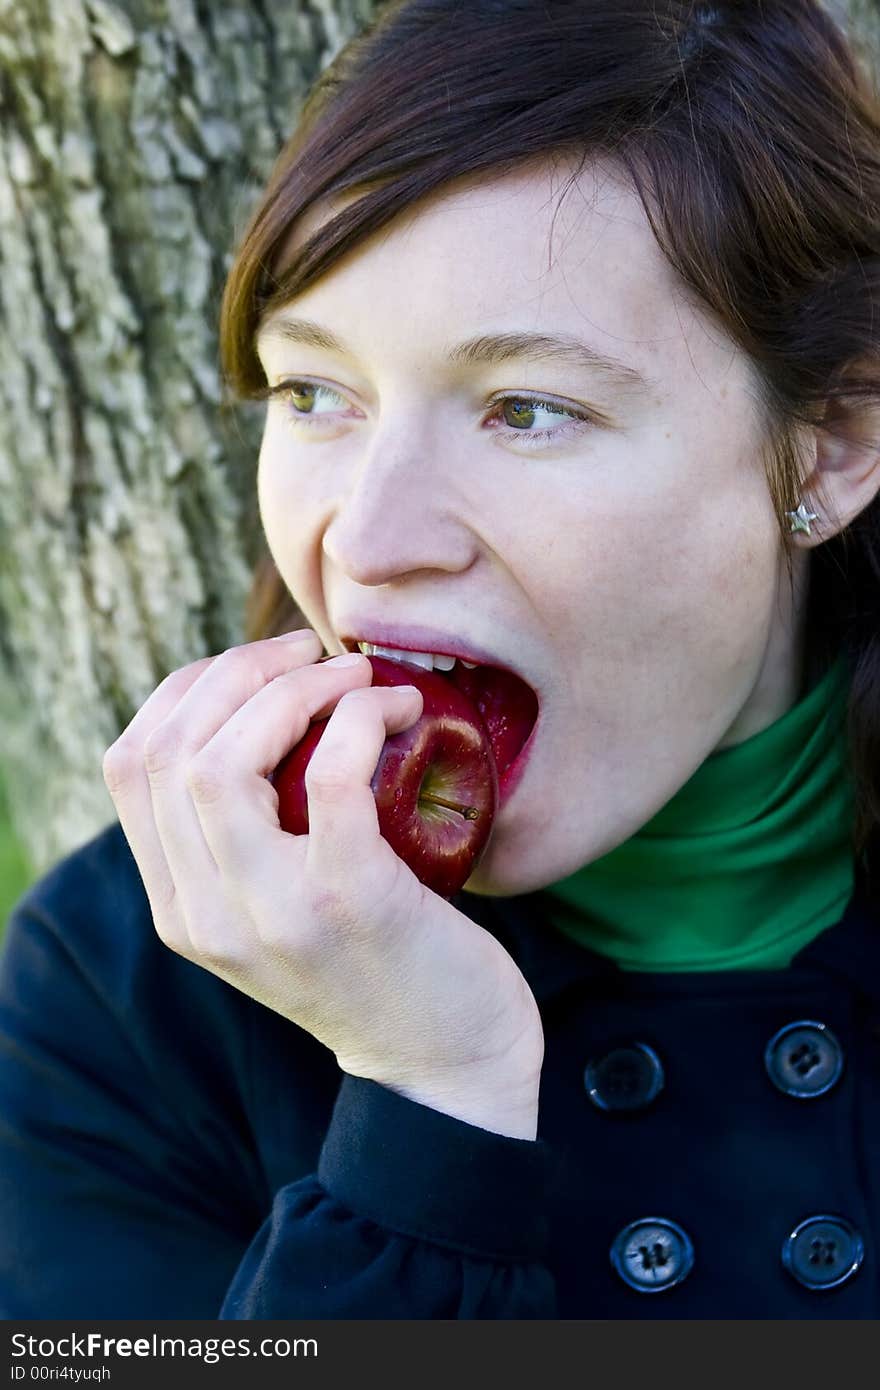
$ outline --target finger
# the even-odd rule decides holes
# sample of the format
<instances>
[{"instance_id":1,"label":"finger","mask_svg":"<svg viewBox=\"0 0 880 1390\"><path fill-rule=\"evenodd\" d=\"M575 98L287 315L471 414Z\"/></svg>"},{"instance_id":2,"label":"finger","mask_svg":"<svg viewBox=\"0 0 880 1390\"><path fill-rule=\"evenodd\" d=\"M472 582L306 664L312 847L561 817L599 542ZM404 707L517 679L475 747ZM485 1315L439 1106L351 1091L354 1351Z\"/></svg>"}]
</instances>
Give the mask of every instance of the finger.
<instances>
[{"instance_id":1,"label":"finger","mask_svg":"<svg viewBox=\"0 0 880 1390\"><path fill-rule=\"evenodd\" d=\"M126 766L130 760L128 755L140 756L143 743L151 730L171 713L184 695L217 657L200 659L167 675L143 704L117 739L107 750L104 756L105 765L110 762L112 771L115 765Z\"/></svg>"},{"instance_id":2,"label":"finger","mask_svg":"<svg viewBox=\"0 0 880 1390\"><path fill-rule=\"evenodd\" d=\"M142 878L156 929L162 940L176 949L182 948L186 939L185 924L175 885L155 819L151 789L144 763L144 746L152 732L171 716L189 691L218 659L217 655L200 659L168 674L144 703L119 737L106 751L102 763L102 773L123 830Z\"/></svg>"},{"instance_id":3,"label":"finger","mask_svg":"<svg viewBox=\"0 0 880 1390\"><path fill-rule=\"evenodd\" d=\"M313 720L324 718L350 690L370 685L372 669L365 656L340 656L276 678L245 703L207 743L189 766L188 787L207 843L219 868L235 882L253 882L260 877L256 867L266 857L270 839L279 837L287 853L295 839L280 829L278 814L278 794L266 778L303 738Z\"/></svg>"},{"instance_id":4,"label":"finger","mask_svg":"<svg viewBox=\"0 0 880 1390\"><path fill-rule=\"evenodd\" d=\"M414 686L374 687L349 692L337 704L305 771L309 824L306 864L311 879L355 894L364 872L376 859L377 843L381 838L371 781L386 739L413 724L423 711L423 696Z\"/></svg>"},{"instance_id":5,"label":"finger","mask_svg":"<svg viewBox=\"0 0 880 1390\"><path fill-rule=\"evenodd\" d=\"M169 945L182 935L182 924L175 925L175 889L155 823L149 785L143 766L143 742L150 729L169 714L216 657L201 659L167 675L140 709L117 740L106 750L102 763L102 774L122 828L141 876L157 932Z\"/></svg>"},{"instance_id":6,"label":"finger","mask_svg":"<svg viewBox=\"0 0 880 1390\"><path fill-rule=\"evenodd\" d=\"M277 642L271 639L230 649L220 654L190 687L169 716L153 729L143 747L143 773L148 785L154 822L185 924L197 920L206 910L205 895L219 888L220 873L213 854L205 838L189 785L190 765L203 746L256 691L280 675L314 661L322 646L319 637L309 629L301 640Z\"/></svg>"},{"instance_id":7,"label":"finger","mask_svg":"<svg viewBox=\"0 0 880 1390\"><path fill-rule=\"evenodd\" d=\"M140 758L148 735L169 717L181 702L182 698L207 670L219 659L218 655L199 659L167 675L144 703L114 743L105 751L103 768L107 782L107 772L114 791L120 780L124 779L133 759ZM310 629L303 629L298 632L251 645L265 647L272 653L271 643L291 642L295 647L301 638L304 642L311 638L320 645L317 635Z\"/></svg>"},{"instance_id":8,"label":"finger","mask_svg":"<svg viewBox=\"0 0 880 1390\"><path fill-rule=\"evenodd\" d=\"M305 629L294 639L283 641L271 639L230 648L211 660L171 710L152 721L148 750L144 739L144 751L156 769L158 782L165 762L175 767L180 759L191 760L239 708L261 689L276 678L314 663L322 650L320 638L310 629Z\"/></svg>"}]
</instances>

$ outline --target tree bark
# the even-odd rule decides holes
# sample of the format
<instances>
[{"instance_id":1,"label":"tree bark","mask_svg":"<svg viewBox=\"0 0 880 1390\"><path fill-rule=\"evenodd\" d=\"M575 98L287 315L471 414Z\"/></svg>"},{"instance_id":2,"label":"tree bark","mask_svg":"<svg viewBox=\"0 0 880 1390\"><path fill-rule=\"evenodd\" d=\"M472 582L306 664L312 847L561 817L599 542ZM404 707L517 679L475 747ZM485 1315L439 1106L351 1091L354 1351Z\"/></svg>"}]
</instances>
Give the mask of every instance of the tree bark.
<instances>
[{"instance_id":1,"label":"tree bark","mask_svg":"<svg viewBox=\"0 0 880 1390\"><path fill-rule=\"evenodd\" d=\"M231 420L221 412L216 328L219 300L232 249L314 77L374 10L372 0L125 0L0 0L0 734L12 824L37 876L116 817L100 771L103 754L168 671L243 640L245 598L262 540L254 496L261 411L242 409Z\"/></svg>"},{"instance_id":2,"label":"tree bark","mask_svg":"<svg viewBox=\"0 0 880 1390\"><path fill-rule=\"evenodd\" d=\"M0 755L15 832L37 877L116 817L99 768L104 752L167 672L247 638L246 604L253 565L265 551L255 500L255 471L262 411L241 408L230 422L218 408L217 309L231 251L315 75L374 12L376 0L124 0L0 0ZM880 14L876 0L825 0L835 15L846 13L862 52L880 61Z\"/></svg>"},{"instance_id":3,"label":"tree bark","mask_svg":"<svg viewBox=\"0 0 880 1390\"><path fill-rule=\"evenodd\" d=\"M880 3L876 0L823 0L826 7L852 36L856 47L875 75L880 76Z\"/></svg>"}]
</instances>

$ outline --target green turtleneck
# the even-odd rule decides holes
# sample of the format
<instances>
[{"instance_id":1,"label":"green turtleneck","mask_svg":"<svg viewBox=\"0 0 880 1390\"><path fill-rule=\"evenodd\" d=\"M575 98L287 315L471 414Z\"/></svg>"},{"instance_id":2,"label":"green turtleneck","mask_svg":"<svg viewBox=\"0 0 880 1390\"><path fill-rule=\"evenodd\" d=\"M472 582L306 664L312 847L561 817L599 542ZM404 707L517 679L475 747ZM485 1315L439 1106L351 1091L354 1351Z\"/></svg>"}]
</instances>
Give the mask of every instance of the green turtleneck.
<instances>
[{"instance_id":1,"label":"green turtleneck","mask_svg":"<svg viewBox=\"0 0 880 1390\"><path fill-rule=\"evenodd\" d=\"M614 959L623 970L666 971L781 968L817 935L840 918L854 887L854 787L849 768L845 731L848 678L844 657L839 657L817 684L777 721L740 744L714 752L661 810L628 840L604 856L543 890L551 923L578 942Z\"/></svg>"}]
</instances>

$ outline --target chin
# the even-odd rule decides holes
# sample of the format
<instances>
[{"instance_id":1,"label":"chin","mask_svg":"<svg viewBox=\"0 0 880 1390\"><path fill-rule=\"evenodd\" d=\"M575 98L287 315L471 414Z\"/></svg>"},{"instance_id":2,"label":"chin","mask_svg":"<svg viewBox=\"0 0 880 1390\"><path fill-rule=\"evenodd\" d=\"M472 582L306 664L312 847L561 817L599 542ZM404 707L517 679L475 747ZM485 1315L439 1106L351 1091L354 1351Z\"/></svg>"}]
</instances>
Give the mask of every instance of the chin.
<instances>
[{"instance_id":1,"label":"chin","mask_svg":"<svg viewBox=\"0 0 880 1390\"><path fill-rule=\"evenodd\" d=\"M606 832L602 842L590 844L551 844L549 826L537 827L532 823L521 828L519 832L510 827L506 832L497 819L484 853L462 888L475 896L510 897L524 895L542 890L571 876L616 848L627 835L603 828Z\"/></svg>"},{"instance_id":2,"label":"chin","mask_svg":"<svg viewBox=\"0 0 880 1390\"><path fill-rule=\"evenodd\" d=\"M500 897L513 897L533 892L555 881L538 862L530 866L523 854L518 854L512 842L505 845L503 839L498 837L497 822L492 839L473 872L464 885L464 891L477 896Z\"/></svg>"}]
</instances>

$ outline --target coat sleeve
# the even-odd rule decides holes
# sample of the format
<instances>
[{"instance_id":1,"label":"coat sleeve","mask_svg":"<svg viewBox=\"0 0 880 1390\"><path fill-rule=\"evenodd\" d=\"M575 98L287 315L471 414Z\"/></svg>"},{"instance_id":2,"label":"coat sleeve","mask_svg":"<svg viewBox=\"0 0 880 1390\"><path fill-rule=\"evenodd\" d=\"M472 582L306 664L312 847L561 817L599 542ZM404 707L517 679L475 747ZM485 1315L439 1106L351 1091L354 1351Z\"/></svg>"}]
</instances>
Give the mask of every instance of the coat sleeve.
<instances>
[{"instance_id":1,"label":"coat sleeve","mask_svg":"<svg viewBox=\"0 0 880 1390\"><path fill-rule=\"evenodd\" d=\"M221 1318L308 1318L519 1319L555 1317L555 1287L546 1263L547 1234L544 1218L549 1153L545 1142L518 1140L481 1129L417 1103L371 1081L345 1075L314 1175L281 1189L233 1278L221 1311Z\"/></svg>"},{"instance_id":2,"label":"coat sleeve","mask_svg":"<svg viewBox=\"0 0 880 1390\"><path fill-rule=\"evenodd\" d=\"M314 1172L270 1191L236 1070L250 1000L156 942L145 952L132 943L130 895L96 893L94 876L67 866L32 889L11 914L0 958L0 1318L92 1318L555 1318L544 1214L550 1155L546 1144L497 1135L431 1109L365 1079L343 1075Z\"/></svg>"}]
</instances>

